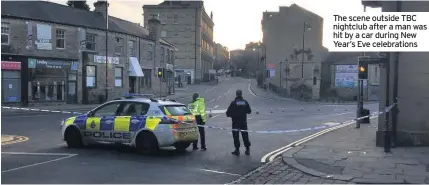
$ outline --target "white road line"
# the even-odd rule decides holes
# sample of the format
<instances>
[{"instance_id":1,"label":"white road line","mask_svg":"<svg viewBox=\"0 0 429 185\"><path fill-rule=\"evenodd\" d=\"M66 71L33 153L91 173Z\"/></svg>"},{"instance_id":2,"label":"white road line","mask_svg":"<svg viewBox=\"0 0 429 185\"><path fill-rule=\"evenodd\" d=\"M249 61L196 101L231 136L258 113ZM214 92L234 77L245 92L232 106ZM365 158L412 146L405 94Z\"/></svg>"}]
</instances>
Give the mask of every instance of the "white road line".
<instances>
[{"instance_id":1,"label":"white road line","mask_svg":"<svg viewBox=\"0 0 429 185\"><path fill-rule=\"evenodd\" d=\"M227 95L229 93L225 93L222 95Z\"/></svg>"},{"instance_id":2,"label":"white road line","mask_svg":"<svg viewBox=\"0 0 429 185\"><path fill-rule=\"evenodd\" d=\"M2 154L15 155L36 155L53 156L65 156L76 155L78 154L64 153L35 153L19 152L1 152Z\"/></svg>"},{"instance_id":3,"label":"white road line","mask_svg":"<svg viewBox=\"0 0 429 185\"><path fill-rule=\"evenodd\" d=\"M268 162L273 160L278 156L292 148L292 145L297 146L325 134L334 130L348 126L356 122L354 121L347 121L349 122L344 122L343 124L333 127L323 130L311 135L291 143L285 146L271 152L263 156L261 160L262 163ZM376 118L379 116L374 116L369 119L372 119ZM268 161L266 161L267 159L268 157Z\"/></svg>"},{"instance_id":4,"label":"white road line","mask_svg":"<svg viewBox=\"0 0 429 185\"><path fill-rule=\"evenodd\" d=\"M213 107L215 108L220 107L218 106L220 105L216 105L216 106Z\"/></svg>"},{"instance_id":5,"label":"white road line","mask_svg":"<svg viewBox=\"0 0 429 185\"><path fill-rule=\"evenodd\" d=\"M223 96L218 96L217 99L219 99Z\"/></svg>"},{"instance_id":6,"label":"white road line","mask_svg":"<svg viewBox=\"0 0 429 185\"><path fill-rule=\"evenodd\" d=\"M242 176L239 174L237 174L225 172L218 171L206 169L200 169L200 170L208 172L216 173L220 174L224 174L236 176Z\"/></svg>"},{"instance_id":7,"label":"white road line","mask_svg":"<svg viewBox=\"0 0 429 185\"><path fill-rule=\"evenodd\" d=\"M221 115L219 114L216 115L211 117L210 119L216 118L217 117Z\"/></svg>"},{"instance_id":8,"label":"white road line","mask_svg":"<svg viewBox=\"0 0 429 185\"><path fill-rule=\"evenodd\" d=\"M62 112L60 111L50 111L56 113Z\"/></svg>"},{"instance_id":9,"label":"white road line","mask_svg":"<svg viewBox=\"0 0 429 185\"><path fill-rule=\"evenodd\" d=\"M50 110L39 110L45 112L50 112Z\"/></svg>"},{"instance_id":10,"label":"white road line","mask_svg":"<svg viewBox=\"0 0 429 185\"><path fill-rule=\"evenodd\" d=\"M232 89L232 87L230 88L229 89L227 93L230 93Z\"/></svg>"},{"instance_id":11,"label":"white road line","mask_svg":"<svg viewBox=\"0 0 429 185\"><path fill-rule=\"evenodd\" d=\"M1 108L10 109L10 107L9 107L3 107Z\"/></svg>"},{"instance_id":12,"label":"white road line","mask_svg":"<svg viewBox=\"0 0 429 185\"><path fill-rule=\"evenodd\" d=\"M248 87L248 91L249 91L251 95L256 96L256 94L253 94L255 93L251 90L250 86L251 88L251 84L249 82Z\"/></svg>"},{"instance_id":13,"label":"white road line","mask_svg":"<svg viewBox=\"0 0 429 185\"><path fill-rule=\"evenodd\" d=\"M44 117L51 116L53 115L46 114L44 115L39 115L25 116L3 116L0 118L5 119L17 119L21 118L36 117Z\"/></svg>"},{"instance_id":14,"label":"white road line","mask_svg":"<svg viewBox=\"0 0 429 185\"><path fill-rule=\"evenodd\" d=\"M209 101L209 103L213 102L217 99L213 99Z\"/></svg>"},{"instance_id":15,"label":"white road line","mask_svg":"<svg viewBox=\"0 0 429 185\"><path fill-rule=\"evenodd\" d=\"M73 154L75 155L71 155L63 157L56 159L46 161L42 162L29 165L27 165L19 167L6 170L2 171L2 173L14 171L22 169L40 165L49 163L53 162L58 161L69 158L76 156L78 154Z\"/></svg>"}]
</instances>

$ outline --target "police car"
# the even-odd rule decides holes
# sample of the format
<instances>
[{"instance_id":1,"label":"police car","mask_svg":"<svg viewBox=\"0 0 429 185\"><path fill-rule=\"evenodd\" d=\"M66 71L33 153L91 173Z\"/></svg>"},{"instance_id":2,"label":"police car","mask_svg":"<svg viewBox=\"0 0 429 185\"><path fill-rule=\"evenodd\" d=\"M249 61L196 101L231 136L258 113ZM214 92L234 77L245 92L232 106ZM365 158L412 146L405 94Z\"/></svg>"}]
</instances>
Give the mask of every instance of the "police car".
<instances>
[{"instance_id":1,"label":"police car","mask_svg":"<svg viewBox=\"0 0 429 185\"><path fill-rule=\"evenodd\" d=\"M174 146L177 150L186 150L192 142L198 140L199 134L195 118L185 105L171 100L159 100L151 98L144 98L133 95L128 95L123 98L118 99L105 103L90 111L82 115L75 116L62 121L61 125L62 131L62 137L69 147L74 148L79 148L92 143L115 143L131 145L136 148L140 152L147 154L154 154L158 151L160 147Z\"/></svg>"}]
</instances>

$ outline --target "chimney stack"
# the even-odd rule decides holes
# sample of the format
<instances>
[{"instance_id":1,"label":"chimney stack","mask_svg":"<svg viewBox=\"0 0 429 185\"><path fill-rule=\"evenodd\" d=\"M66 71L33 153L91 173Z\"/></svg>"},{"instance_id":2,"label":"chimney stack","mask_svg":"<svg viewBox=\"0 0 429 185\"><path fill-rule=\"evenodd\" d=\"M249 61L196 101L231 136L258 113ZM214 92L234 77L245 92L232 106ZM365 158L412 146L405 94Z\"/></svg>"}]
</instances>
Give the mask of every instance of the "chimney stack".
<instances>
[{"instance_id":1,"label":"chimney stack","mask_svg":"<svg viewBox=\"0 0 429 185\"><path fill-rule=\"evenodd\" d=\"M108 4L107 0L106 1L96 0L98 1L94 3L94 9L95 7L94 11L99 13L103 15L104 16L108 15L107 14L107 9L109 5L109 2Z\"/></svg>"}]
</instances>

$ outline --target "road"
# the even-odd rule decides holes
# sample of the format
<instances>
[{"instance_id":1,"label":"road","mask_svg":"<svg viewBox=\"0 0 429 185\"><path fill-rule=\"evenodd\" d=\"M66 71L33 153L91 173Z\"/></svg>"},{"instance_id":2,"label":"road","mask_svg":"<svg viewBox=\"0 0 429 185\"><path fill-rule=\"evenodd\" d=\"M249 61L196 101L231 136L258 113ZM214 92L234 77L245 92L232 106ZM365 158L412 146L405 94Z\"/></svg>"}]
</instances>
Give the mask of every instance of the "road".
<instances>
[{"instance_id":1,"label":"road","mask_svg":"<svg viewBox=\"0 0 429 185\"><path fill-rule=\"evenodd\" d=\"M249 133L252 144L250 156L242 155L237 157L232 155L233 147L232 135L230 131L206 128L207 151L192 151L190 147L186 153L180 153L170 148L164 148L158 156L143 156L136 153L130 148L122 146L99 145L81 149L69 149L61 139L60 124L62 119L72 116L71 114L51 113L24 111L6 111L2 108L1 127L3 135L23 136L29 139L2 145L2 183L68 183L72 184L83 183L107 183L111 184L120 183L178 183L182 184L211 183L227 183L234 180L258 167L262 156L280 147L316 132L316 131L281 133ZM319 126L327 123L347 121L354 118L356 110L355 105L344 105L338 106L330 105L304 104L293 102L265 99L254 95L249 88L249 80L235 77L228 79L216 86L204 85L195 86L195 90L199 92L206 101L208 110L212 110L212 115L207 124L214 127L230 128L231 124L224 114L229 104L235 96L235 90L242 89L244 98L251 104L253 113L249 117L249 129L253 131L280 130L291 130ZM377 104L367 105L373 111L377 109ZM185 98L177 100L188 103L189 99Z\"/></svg>"}]
</instances>

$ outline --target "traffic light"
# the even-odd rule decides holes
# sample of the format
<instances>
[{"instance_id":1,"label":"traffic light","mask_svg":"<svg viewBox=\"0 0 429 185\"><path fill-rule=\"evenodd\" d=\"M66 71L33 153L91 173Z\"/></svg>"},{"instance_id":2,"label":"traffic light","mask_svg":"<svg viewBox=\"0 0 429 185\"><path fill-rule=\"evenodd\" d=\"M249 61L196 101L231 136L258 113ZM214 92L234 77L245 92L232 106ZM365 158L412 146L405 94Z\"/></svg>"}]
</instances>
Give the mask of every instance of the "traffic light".
<instances>
[{"instance_id":1,"label":"traffic light","mask_svg":"<svg viewBox=\"0 0 429 185\"><path fill-rule=\"evenodd\" d=\"M361 79L368 79L368 64L366 63L361 62L359 63L358 74L358 78Z\"/></svg>"},{"instance_id":2,"label":"traffic light","mask_svg":"<svg viewBox=\"0 0 429 185\"><path fill-rule=\"evenodd\" d=\"M161 78L161 76L162 78L164 73L162 72L164 72L163 68L157 68L157 77Z\"/></svg>"}]
</instances>

